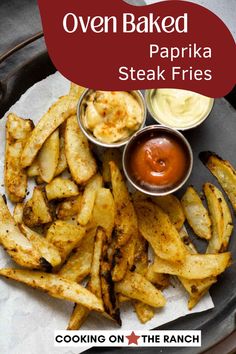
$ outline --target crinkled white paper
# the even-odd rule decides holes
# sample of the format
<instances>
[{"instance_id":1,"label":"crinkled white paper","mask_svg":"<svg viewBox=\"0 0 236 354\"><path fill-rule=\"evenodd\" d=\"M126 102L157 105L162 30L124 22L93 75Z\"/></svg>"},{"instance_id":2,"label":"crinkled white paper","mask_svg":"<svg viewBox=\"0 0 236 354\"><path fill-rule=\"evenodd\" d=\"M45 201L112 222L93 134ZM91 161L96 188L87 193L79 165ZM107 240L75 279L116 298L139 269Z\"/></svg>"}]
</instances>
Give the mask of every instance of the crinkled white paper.
<instances>
[{"instance_id":1,"label":"crinkled white paper","mask_svg":"<svg viewBox=\"0 0 236 354\"><path fill-rule=\"evenodd\" d=\"M54 330L65 329L73 307L72 303L52 298L45 294L21 284L0 278L0 352L10 354L44 354L48 353L52 354L56 353L71 354L82 352L85 348L71 350L67 348L54 348L53 344L54 334ZM151 329L191 313L204 311L214 307L211 297L208 293L193 310L189 311L187 307L188 295L178 282L164 291L167 300L167 304L162 310L157 310L156 314L152 320L145 324L141 324L137 318L131 305L127 303L122 306L121 317L122 315L122 329L126 330ZM58 97L67 93L69 89L69 82L60 73L55 73L32 87L23 95L18 102L11 107L11 111L22 117L32 119L36 124L43 114ZM99 329L118 329L115 324L99 315L93 314L92 313L82 328L86 330ZM0 193L5 194L3 183L5 137L5 130L6 116L0 120ZM0 248L0 267L10 266L14 266L10 259L4 250ZM32 190L32 184L28 188ZM12 207L8 201L11 211Z\"/></svg>"}]
</instances>

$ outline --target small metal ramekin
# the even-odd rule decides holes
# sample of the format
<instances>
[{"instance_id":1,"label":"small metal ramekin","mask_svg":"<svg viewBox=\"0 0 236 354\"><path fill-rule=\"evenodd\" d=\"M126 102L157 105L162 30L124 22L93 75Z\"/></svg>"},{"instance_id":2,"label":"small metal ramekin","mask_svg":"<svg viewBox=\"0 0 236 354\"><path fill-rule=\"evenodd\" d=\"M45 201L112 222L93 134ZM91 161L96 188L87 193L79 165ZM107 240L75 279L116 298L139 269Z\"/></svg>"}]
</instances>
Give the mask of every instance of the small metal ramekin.
<instances>
[{"instance_id":1,"label":"small metal ramekin","mask_svg":"<svg viewBox=\"0 0 236 354\"><path fill-rule=\"evenodd\" d=\"M160 125L152 125L146 127L134 134L125 147L123 153L123 157L122 161L123 165L123 169L127 179L131 184L134 188L145 194L153 196L162 196L170 194L175 192L181 188L185 184L189 177L192 171L193 163L193 153L190 145L186 138L180 132L175 129L168 127ZM181 180L179 184L171 188L162 190L160 189L154 190L146 189L138 184L134 177L129 172L129 167L132 156L129 155L132 150L133 145L137 142L143 134L147 134L148 132L152 133L154 131L165 132L173 135L179 138L182 142L186 148L188 155L189 161L189 165L185 177Z\"/></svg>"},{"instance_id":2,"label":"small metal ramekin","mask_svg":"<svg viewBox=\"0 0 236 354\"><path fill-rule=\"evenodd\" d=\"M214 104L214 100L215 99L211 98L211 102L209 108L209 109L206 113L202 118L201 120L194 124L187 127L178 127L170 125L169 125L161 120L157 115L153 109L152 106L150 99L150 95L153 90L154 89L150 90L145 90L145 100L148 112L153 118L156 122L164 126L165 126L178 130L183 131L192 129L197 127L201 124L207 119L211 112Z\"/></svg>"},{"instance_id":3,"label":"small metal ramekin","mask_svg":"<svg viewBox=\"0 0 236 354\"><path fill-rule=\"evenodd\" d=\"M105 143L99 140L85 127L81 118L81 113L83 102L86 96L95 91L96 90L88 89L86 90L85 90L80 99L78 103L77 110L77 115L78 123L82 131L87 138L93 143L97 145L102 147L111 148L120 147L126 145L130 138L137 132L141 129L142 129L145 124L147 115L147 111L145 101L141 91L137 90L128 91L136 98L142 109L143 117L142 123L141 123L139 128L132 134L126 138L121 141L120 141L113 143Z\"/></svg>"}]
</instances>

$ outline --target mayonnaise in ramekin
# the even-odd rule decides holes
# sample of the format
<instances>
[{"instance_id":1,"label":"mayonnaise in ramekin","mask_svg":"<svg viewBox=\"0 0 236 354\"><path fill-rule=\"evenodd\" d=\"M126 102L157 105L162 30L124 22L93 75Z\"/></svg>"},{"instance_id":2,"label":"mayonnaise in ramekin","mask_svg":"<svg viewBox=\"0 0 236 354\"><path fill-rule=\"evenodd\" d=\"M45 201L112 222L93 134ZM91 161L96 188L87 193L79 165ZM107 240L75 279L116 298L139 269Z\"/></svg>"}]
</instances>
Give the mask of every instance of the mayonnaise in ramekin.
<instances>
[{"instance_id":1,"label":"mayonnaise in ramekin","mask_svg":"<svg viewBox=\"0 0 236 354\"><path fill-rule=\"evenodd\" d=\"M147 102L150 112L157 121L162 124L166 126L181 130L189 129L197 126L206 119L210 112L214 103L214 99L210 98L194 92L185 90L177 89L154 89L147 91L146 96Z\"/></svg>"}]
</instances>

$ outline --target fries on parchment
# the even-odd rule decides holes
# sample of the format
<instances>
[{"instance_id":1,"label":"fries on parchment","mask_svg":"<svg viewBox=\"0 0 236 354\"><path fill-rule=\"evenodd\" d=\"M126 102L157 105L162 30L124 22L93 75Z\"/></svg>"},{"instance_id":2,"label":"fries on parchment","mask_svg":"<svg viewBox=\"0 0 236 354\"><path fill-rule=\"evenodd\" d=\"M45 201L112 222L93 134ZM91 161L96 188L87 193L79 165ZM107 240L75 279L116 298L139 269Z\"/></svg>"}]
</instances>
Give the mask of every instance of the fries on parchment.
<instances>
[{"instance_id":1,"label":"fries on parchment","mask_svg":"<svg viewBox=\"0 0 236 354\"><path fill-rule=\"evenodd\" d=\"M22 167L20 161L22 152L26 143L28 137L33 129L34 126L32 121L28 119L23 119L14 114L10 113L7 118L6 129L6 141L5 160L5 164L4 177L6 190L10 200L15 203L22 202L26 195L27 189L27 175L26 171Z\"/></svg>"},{"instance_id":2,"label":"fries on parchment","mask_svg":"<svg viewBox=\"0 0 236 354\"><path fill-rule=\"evenodd\" d=\"M22 153L21 158L21 164L22 168L30 166L42 146L49 136L70 116L76 113L76 110L78 101L76 97L72 96L63 96L58 99L49 109L43 116L27 140Z\"/></svg>"},{"instance_id":3,"label":"fries on parchment","mask_svg":"<svg viewBox=\"0 0 236 354\"><path fill-rule=\"evenodd\" d=\"M72 176L74 180L77 184L85 184L96 172L97 168L96 163L89 148L89 145L87 139L83 134L78 125L77 118L75 115L67 119L65 127L65 150L67 162Z\"/></svg>"},{"instance_id":4,"label":"fries on parchment","mask_svg":"<svg viewBox=\"0 0 236 354\"><path fill-rule=\"evenodd\" d=\"M50 270L52 266L44 259L40 253L28 240L20 231L17 226L6 205L4 199L0 195L0 242L4 248L14 261L18 264L25 267L30 268L37 269Z\"/></svg>"},{"instance_id":5,"label":"fries on parchment","mask_svg":"<svg viewBox=\"0 0 236 354\"><path fill-rule=\"evenodd\" d=\"M40 272L24 270L14 269L0 269L0 275L5 277L11 279L24 283L32 287L43 291L50 295L50 296L78 303L84 305L91 310L94 310L99 312L103 312L103 306L102 301L89 291L82 286L74 282L65 279L57 275Z\"/></svg>"},{"instance_id":6,"label":"fries on parchment","mask_svg":"<svg viewBox=\"0 0 236 354\"><path fill-rule=\"evenodd\" d=\"M194 188L191 186L187 188L187 189L184 195L181 200L185 214L189 224L193 230L196 235L207 240L211 239L211 227L212 223L207 210L204 206L201 199Z\"/></svg>"},{"instance_id":7,"label":"fries on parchment","mask_svg":"<svg viewBox=\"0 0 236 354\"><path fill-rule=\"evenodd\" d=\"M221 273L231 264L231 254L226 252L233 227L230 211L221 191L208 183L204 185L210 216L193 188L189 187L182 200L183 208L178 198L172 195L160 197L148 197L138 192L131 197L121 172L121 152L117 149L106 150L102 156L102 169L97 174L97 166L88 142L78 125L76 114L77 101L85 89L72 83L68 96L60 97L42 118L34 129L29 121L13 115L8 116L5 173L5 181L11 201L19 203L15 206L14 220L4 202L0 197L0 241L14 261L20 265L28 268L54 272L54 274L14 269L0 269L0 275L14 279L47 292L53 296L77 303L69 321L68 329L79 329L91 310L99 312L121 325L119 302L128 300L133 305L140 322L145 323L155 315L155 309L165 306L166 301L161 291L170 284L169 277L177 276L189 295L189 310L195 306ZM235 182L236 173L231 165L213 154L208 154L204 161L222 185L234 206L236 201ZM206 239L210 239L206 254L198 254L194 246L182 230L186 215L189 223L197 235ZM27 177L34 177L36 182L43 185L34 189L32 197L22 205L27 186ZM154 263L149 266L148 255L148 245L153 248L155 255ZM88 281L86 287L77 283ZM14 167L20 177L14 175ZM17 160L11 159L15 153ZM213 231L211 238L211 223Z\"/></svg>"},{"instance_id":8,"label":"fries on parchment","mask_svg":"<svg viewBox=\"0 0 236 354\"><path fill-rule=\"evenodd\" d=\"M229 161L223 159L214 153L209 151L204 151L199 154L199 158L203 163L217 179L220 184L226 193L233 207L234 211L236 211L236 171Z\"/></svg>"}]
</instances>

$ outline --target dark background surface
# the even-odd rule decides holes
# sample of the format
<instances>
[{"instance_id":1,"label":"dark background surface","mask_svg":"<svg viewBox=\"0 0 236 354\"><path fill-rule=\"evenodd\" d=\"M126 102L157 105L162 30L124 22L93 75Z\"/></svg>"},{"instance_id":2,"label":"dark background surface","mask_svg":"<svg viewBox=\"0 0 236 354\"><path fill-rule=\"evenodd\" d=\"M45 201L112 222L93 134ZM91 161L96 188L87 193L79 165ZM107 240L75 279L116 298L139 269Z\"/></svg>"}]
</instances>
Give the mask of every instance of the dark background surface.
<instances>
[{"instance_id":1,"label":"dark background surface","mask_svg":"<svg viewBox=\"0 0 236 354\"><path fill-rule=\"evenodd\" d=\"M45 50L45 44L43 38L41 38L10 56L0 65L0 80L1 84L0 109L0 116L15 102L24 91L34 83L47 76L55 70L49 59ZM37 2L34 0L1 0L0 5L0 56L20 42L28 38L41 31L41 23L37 7ZM222 333L230 332L234 326L234 317L229 315L235 310L235 302L224 307L224 313L216 316L203 330L204 334L208 333L215 338L215 342L221 339ZM211 348L207 353L228 353L234 353L236 345L236 335L234 334L215 348ZM208 323L206 318L211 317L211 311L207 311L206 313L194 315L186 321L183 319L178 321L178 328L186 328L190 329L191 323L194 328L196 323ZM226 102L224 100L215 107L215 115L224 115ZM194 144L198 144L199 134L204 137L204 131L194 130L190 137ZM131 350L135 353L143 352L148 354L154 351L159 354L160 349L142 348L143 349ZM93 349L88 352L92 353L111 353L110 349L101 348L103 349ZM120 350L113 349L113 352L119 354L121 353L132 352L124 348ZM163 353L177 353L180 351L169 351L164 348ZM194 351L190 348L180 352L190 353ZM223 296L223 290L218 287L219 296ZM230 135L235 143L235 130ZM231 94L231 99L236 103L235 95ZM170 328L170 324L166 324L165 329ZM219 137L217 134L217 140L213 144L217 144ZM175 328L175 324L171 324L171 328ZM231 118L233 124L235 116ZM233 282L235 279L228 279ZM230 106L229 109L228 114L230 114Z\"/></svg>"}]
</instances>

